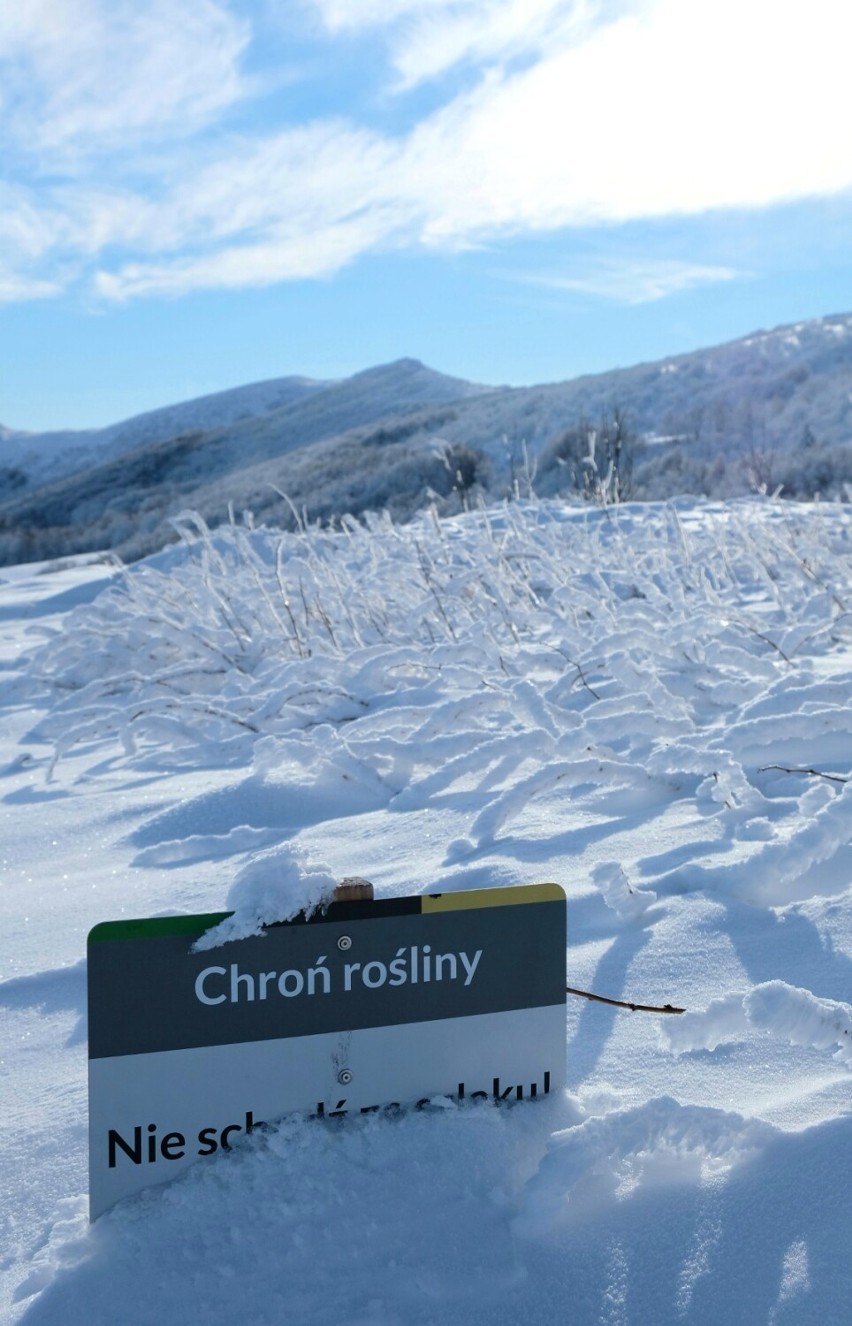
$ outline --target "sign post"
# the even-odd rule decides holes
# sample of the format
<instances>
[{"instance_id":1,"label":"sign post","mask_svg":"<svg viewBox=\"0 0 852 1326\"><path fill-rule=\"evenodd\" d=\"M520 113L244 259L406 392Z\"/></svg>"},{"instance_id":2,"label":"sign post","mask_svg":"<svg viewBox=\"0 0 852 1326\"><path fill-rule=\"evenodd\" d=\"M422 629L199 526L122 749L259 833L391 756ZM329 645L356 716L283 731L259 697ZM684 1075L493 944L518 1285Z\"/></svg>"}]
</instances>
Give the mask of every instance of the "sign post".
<instances>
[{"instance_id":1,"label":"sign post","mask_svg":"<svg viewBox=\"0 0 852 1326\"><path fill-rule=\"evenodd\" d=\"M433 1097L517 1101L544 1096L565 1084L565 896L559 885L547 884L367 901L337 901L323 911L266 928L263 934L194 953L192 944L228 913L102 923L91 931L88 944L90 1219L95 1219L118 1200L174 1176L190 1164L225 1150L263 1123L293 1112L336 1118L391 1107L425 1106Z\"/></svg>"}]
</instances>

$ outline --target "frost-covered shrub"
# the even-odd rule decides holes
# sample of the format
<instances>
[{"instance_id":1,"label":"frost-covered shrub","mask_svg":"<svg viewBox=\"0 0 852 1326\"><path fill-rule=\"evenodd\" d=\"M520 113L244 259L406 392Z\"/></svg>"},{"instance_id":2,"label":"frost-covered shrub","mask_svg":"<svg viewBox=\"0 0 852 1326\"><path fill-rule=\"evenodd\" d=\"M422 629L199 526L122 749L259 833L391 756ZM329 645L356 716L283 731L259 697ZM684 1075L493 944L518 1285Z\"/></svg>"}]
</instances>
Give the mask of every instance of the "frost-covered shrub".
<instances>
[{"instance_id":1,"label":"frost-covered shrub","mask_svg":"<svg viewBox=\"0 0 852 1326\"><path fill-rule=\"evenodd\" d=\"M542 450L536 465L536 490L540 495L573 494L602 505L630 500L634 495L633 474L635 459L642 444L630 425L626 412L616 407L604 415L595 427L583 419L551 438Z\"/></svg>"},{"instance_id":2,"label":"frost-covered shrub","mask_svg":"<svg viewBox=\"0 0 852 1326\"><path fill-rule=\"evenodd\" d=\"M226 764L304 760L305 740L351 779L401 799L427 796L459 779L485 780L497 798L474 827L476 835L491 836L524 799L552 781L598 780L609 792L695 777L709 806L750 805L750 776L740 768L739 744L758 739L754 725L737 723L734 748L698 755L719 721L798 673L813 655L832 649L848 636L852 551L845 507L809 511L767 502L703 508L664 506L600 508L528 501L440 521L433 514L399 527L387 517L346 518L337 532L310 527L286 535L234 525L210 533L197 517L184 517L179 545L127 570L118 584L70 616L65 630L32 657L28 686L40 684L53 707L33 734L63 752L120 741L130 760ZM511 770L516 790L496 795ZM408 785L413 768L421 770L417 792ZM842 746L847 727L830 719Z\"/></svg>"}]
</instances>

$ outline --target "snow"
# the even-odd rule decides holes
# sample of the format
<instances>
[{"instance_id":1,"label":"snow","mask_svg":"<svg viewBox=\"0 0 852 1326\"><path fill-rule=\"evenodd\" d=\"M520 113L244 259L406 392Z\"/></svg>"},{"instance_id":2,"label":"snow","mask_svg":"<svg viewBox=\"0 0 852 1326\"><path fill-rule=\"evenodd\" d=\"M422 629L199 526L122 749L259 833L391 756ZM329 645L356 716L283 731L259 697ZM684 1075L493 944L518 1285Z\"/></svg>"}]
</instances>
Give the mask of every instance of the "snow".
<instances>
[{"instance_id":1,"label":"snow","mask_svg":"<svg viewBox=\"0 0 852 1326\"><path fill-rule=\"evenodd\" d=\"M721 1044L727 1044L743 1038L750 1026L787 1039L791 1044L832 1050L834 1059L852 1064L852 1009L848 1004L816 998L810 991L793 987L782 981L769 981L755 986L744 995L732 994L712 1001L704 1012L685 1015L675 1024L663 1027L663 1042L676 1053L696 1049L714 1050Z\"/></svg>"},{"instance_id":2,"label":"snow","mask_svg":"<svg viewBox=\"0 0 852 1326\"><path fill-rule=\"evenodd\" d=\"M97 557L4 569L0 583L0 728L3 812L0 977L3 1145L0 1149L0 1321L38 1324L346 1322L352 1326L469 1323L839 1323L847 1319L852 1282L848 1192L852 1161L852 744L852 521L844 506L755 502L595 508L531 502L398 527L378 517L337 532L186 528L183 543L125 571ZM683 1015L643 1015L569 996L566 1008L567 1091L513 1107L435 1100L429 1109L335 1123L292 1117L87 1223L85 934L103 919L234 910L203 943L221 943L320 902L343 875L371 878L380 897L555 880L568 893L567 983L614 999L687 1008Z\"/></svg>"},{"instance_id":3,"label":"snow","mask_svg":"<svg viewBox=\"0 0 852 1326\"><path fill-rule=\"evenodd\" d=\"M247 865L239 872L226 900L231 915L207 931L193 946L194 951L205 951L235 940L262 934L265 926L291 919L303 912L309 917L320 905L332 901L337 880L324 864L310 861L304 849L295 844L285 843L253 854Z\"/></svg>"}]
</instances>

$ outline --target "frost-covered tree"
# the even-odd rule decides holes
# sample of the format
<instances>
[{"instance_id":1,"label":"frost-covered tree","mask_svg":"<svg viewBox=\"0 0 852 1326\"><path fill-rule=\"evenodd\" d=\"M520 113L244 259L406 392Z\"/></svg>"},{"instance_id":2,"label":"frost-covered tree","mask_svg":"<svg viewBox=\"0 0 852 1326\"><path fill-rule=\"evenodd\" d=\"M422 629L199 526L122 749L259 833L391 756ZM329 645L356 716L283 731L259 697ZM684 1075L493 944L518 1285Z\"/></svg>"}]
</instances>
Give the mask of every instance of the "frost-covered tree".
<instances>
[{"instance_id":1,"label":"frost-covered tree","mask_svg":"<svg viewBox=\"0 0 852 1326\"><path fill-rule=\"evenodd\" d=\"M633 472L639 440L630 423L627 412L617 404L606 413L595 427L583 418L557 436L544 448L539 464L540 481L536 485L541 494L574 493L602 505L628 500L634 495Z\"/></svg>"}]
</instances>

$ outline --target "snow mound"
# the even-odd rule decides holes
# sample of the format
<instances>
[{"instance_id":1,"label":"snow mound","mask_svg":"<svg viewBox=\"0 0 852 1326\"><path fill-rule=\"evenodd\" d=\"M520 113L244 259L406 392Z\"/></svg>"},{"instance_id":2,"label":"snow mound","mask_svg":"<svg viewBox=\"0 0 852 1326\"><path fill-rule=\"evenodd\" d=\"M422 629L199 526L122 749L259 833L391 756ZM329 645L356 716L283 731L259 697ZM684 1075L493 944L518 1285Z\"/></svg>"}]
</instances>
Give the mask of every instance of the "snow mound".
<instances>
[{"instance_id":1,"label":"snow mound","mask_svg":"<svg viewBox=\"0 0 852 1326\"><path fill-rule=\"evenodd\" d=\"M305 849L295 844L285 843L256 854L239 873L228 896L228 905L233 908L233 914L205 933L192 947L196 951L211 949L227 942L261 934L265 926L290 920L303 911L307 916L332 899L336 882L327 866L309 862Z\"/></svg>"},{"instance_id":2,"label":"snow mound","mask_svg":"<svg viewBox=\"0 0 852 1326\"><path fill-rule=\"evenodd\" d=\"M537 1172L526 1188L524 1209L515 1220L515 1228L524 1237L539 1237L564 1218L572 1201L584 1206L634 1196L642 1187L694 1181L704 1176L725 1173L765 1147L777 1131L762 1122L704 1107L686 1106L664 1096L627 1111L617 1111L553 1135ZM576 1192L582 1182L582 1195Z\"/></svg>"},{"instance_id":3,"label":"snow mound","mask_svg":"<svg viewBox=\"0 0 852 1326\"><path fill-rule=\"evenodd\" d=\"M752 1028L782 1039L793 1045L821 1050L830 1049L838 1062L852 1065L852 1007L847 1003L818 997L808 990L792 986L779 980L758 984L745 994L730 994L713 1001L704 1011L685 1014L661 1028L663 1044L675 1053L704 1049L712 1050L723 1044L739 1040Z\"/></svg>"}]
</instances>

